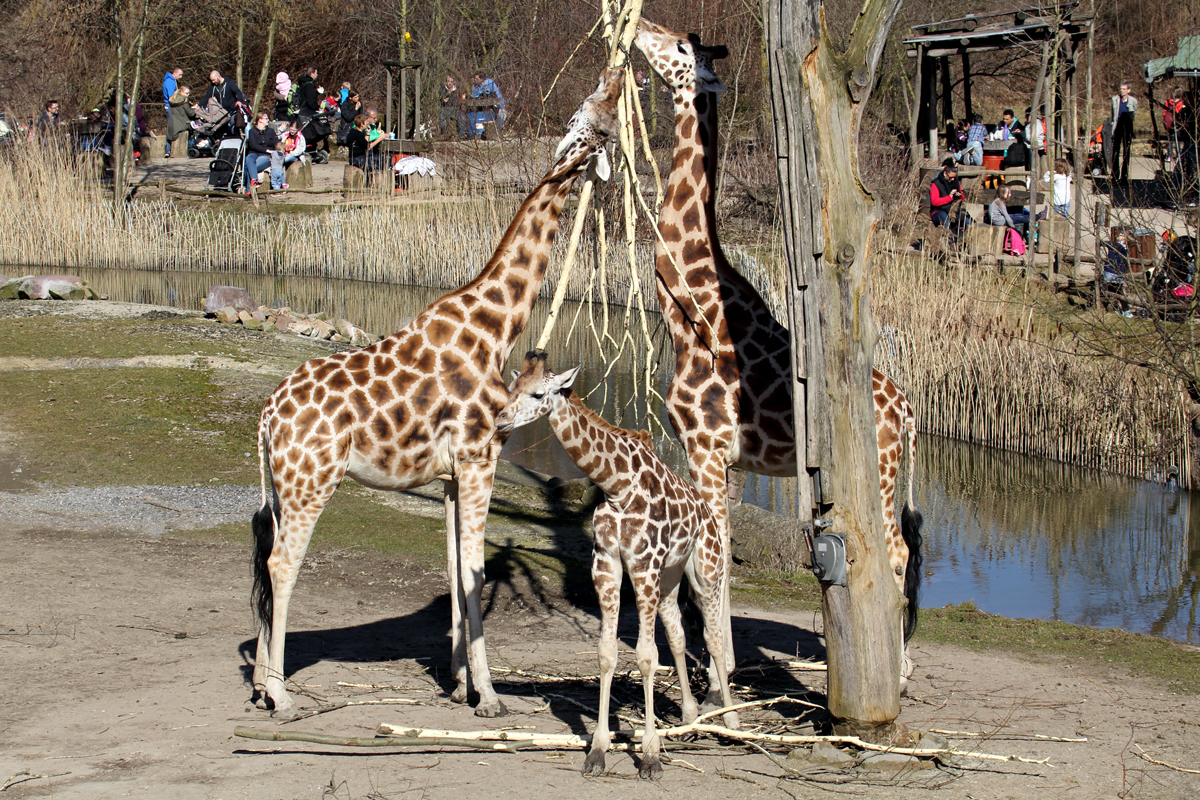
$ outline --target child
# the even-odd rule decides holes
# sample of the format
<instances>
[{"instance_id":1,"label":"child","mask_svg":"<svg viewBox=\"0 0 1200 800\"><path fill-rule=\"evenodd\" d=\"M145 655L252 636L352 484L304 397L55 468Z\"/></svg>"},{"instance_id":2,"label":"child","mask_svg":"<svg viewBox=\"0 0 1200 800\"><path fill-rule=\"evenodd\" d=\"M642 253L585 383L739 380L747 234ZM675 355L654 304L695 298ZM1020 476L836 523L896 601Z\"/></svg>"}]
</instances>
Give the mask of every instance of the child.
<instances>
[{"instance_id":1,"label":"child","mask_svg":"<svg viewBox=\"0 0 1200 800\"><path fill-rule=\"evenodd\" d=\"M1054 212L1069 220L1070 214L1072 190L1071 165L1066 159L1056 159L1054 163L1052 204ZM1043 177L1043 183L1051 183L1051 173L1047 172Z\"/></svg>"},{"instance_id":2,"label":"child","mask_svg":"<svg viewBox=\"0 0 1200 800\"><path fill-rule=\"evenodd\" d=\"M286 175L283 163L286 146L285 142L280 140L270 153L271 164L270 169L271 190L288 190L288 185L285 181Z\"/></svg>"},{"instance_id":3,"label":"child","mask_svg":"<svg viewBox=\"0 0 1200 800\"><path fill-rule=\"evenodd\" d=\"M338 106L346 102L350 95L352 90L351 82L345 81L342 85L338 97Z\"/></svg>"}]
</instances>

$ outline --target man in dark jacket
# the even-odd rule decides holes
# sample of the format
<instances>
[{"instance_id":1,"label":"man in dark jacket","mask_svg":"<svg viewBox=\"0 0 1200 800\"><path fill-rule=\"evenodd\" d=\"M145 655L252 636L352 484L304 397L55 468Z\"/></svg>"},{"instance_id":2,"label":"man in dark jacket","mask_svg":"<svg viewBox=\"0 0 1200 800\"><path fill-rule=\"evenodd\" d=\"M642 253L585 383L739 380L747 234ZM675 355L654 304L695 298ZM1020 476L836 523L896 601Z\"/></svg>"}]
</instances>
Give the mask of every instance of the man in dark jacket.
<instances>
[{"instance_id":1,"label":"man in dark jacket","mask_svg":"<svg viewBox=\"0 0 1200 800\"><path fill-rule=\"evenodd\" d=\"M249 114L249 102L243 92L231 81L224 78L215 68L210 73L210 85L201 101L201 108L207 107L209 100L215 97L224 109L231 114L236 110L239 104L244 107L245 113Z\"/></svg>"},{"instance_id":2,"label":"man in dark jacket","mask_svg":"<svg viewBox=\"0 0 1200 800\"><path fill-rule=\"evenodd\" d=\"M297 113L301 119L309 119L319 111L321 102L320 95L324 93L323 87L319 87L317 83L318 69L309 67L297 85L298 100Z\"/></svg>"},{"instance_id":3,"label":"man in dark jacket","mask_svg":"<svg viewBox=\"0 0 1200 800\"><path fill-rule=\"evenodd\" d=\"M953 158L947 158L943 163L942 172L930 183L930 214L933 224L939 227L946 226L950 223L949 209L954 202L964 197L958 175L958 166Z\"/></svg>"}]
</instances>

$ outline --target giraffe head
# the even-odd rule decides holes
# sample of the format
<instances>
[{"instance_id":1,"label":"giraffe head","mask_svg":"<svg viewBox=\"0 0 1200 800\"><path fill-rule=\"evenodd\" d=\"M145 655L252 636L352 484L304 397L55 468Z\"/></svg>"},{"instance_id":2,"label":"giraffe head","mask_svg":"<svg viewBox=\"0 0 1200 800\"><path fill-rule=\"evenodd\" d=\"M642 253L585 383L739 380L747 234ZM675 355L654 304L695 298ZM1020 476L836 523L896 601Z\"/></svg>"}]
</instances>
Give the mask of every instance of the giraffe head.
<instances>
[{"instance_id":1,"label":"giraffe head","mask_svg":"<svg viewBox=\"0 0 1200 800\"><path fill-rule=\"evenodd\" d=\"M531 423L552 412L556 397L562 390L570 387L580 368L575 367L560 375L551 372L546 366L546 352L531 351L526 354L521 370L513 370L513 382L509 385L510 398L506 405L496 417L496 427L499 431L506 432Z\"/></svg>"},{"instance_id":2,"label":"giraffe head","mask_svg":"<svg viewBox=\"0 0 1200 800\"><path fill-rule=\"evenodd\" d=\"M618 128L617 101L623 87L624 73L621 69L608 68L601 74L597 90L586 99L570 120L567 131L555 150L555 163L550 175L558 177L584 171L594 162L596 175L602 180L607 180L611 172L606 146L608 139Z\"/></svg>"},{"instance_id":3,"label":"giraffe head","mask_svg":"<svg viewBox=\"0 0 1200 800\"><path fill-rule=\"evenodd\" d=\"M724 86L713 70L713 60L727 57L728 51L724 45L710 46L702 45L695 34L682 35L642 18L639 23L636 44L653 68L675 92L720 93L726 91Z\"/></svg>"}]
</instances>

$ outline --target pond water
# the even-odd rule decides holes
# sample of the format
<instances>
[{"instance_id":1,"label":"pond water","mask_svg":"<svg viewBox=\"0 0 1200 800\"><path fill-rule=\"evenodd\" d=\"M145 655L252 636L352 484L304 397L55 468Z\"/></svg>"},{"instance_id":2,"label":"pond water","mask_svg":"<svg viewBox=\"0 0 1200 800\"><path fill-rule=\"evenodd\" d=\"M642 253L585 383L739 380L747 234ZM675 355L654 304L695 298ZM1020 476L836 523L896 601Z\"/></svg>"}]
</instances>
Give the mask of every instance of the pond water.
<instances>
[{"instance_id":1,"label":"pond water","mask_svg":"<svg viewBox=\"0 0 1200 800\"><path fill-rule=\"evenodd\" d=\"M971 601L985 611L1006 616L1057 620L1099 627L1115 627L1200 644L1200 495L967 444L925 436L917 444L915 499L925 518L924 607ZM211 282L244 286L262 303L343 316L369 331L390 332L404 324L442 292L430 289L314 279L84 269L79 273L112 299L198 309ZM577 389L599 388L588 402L617 425L645 428L645 391L639 387L646 368L626 357L603 383L605 358L587 328L589 314L585 308L569 341L567 335L579 306L565 304L550 351L550 365L558 371L580 363ZM580 475L554 440L544 420L513 435L506 449L507 458L523 466L566 478ZM746 501L780 513L794 513L794 481L751 476L744 495ZM657 392L664 393L670 369L669 344L656 314L649 319L658 355L653 374ZM549 303L541 302L508 365L514 369L541 330ZM680 447L656 426L655 445L672 468L686 472ZM640 342L636 313L626 324L623 307L612 307L609 330L618 342L629 327ZM656 417L669 429L659 403L650 403Z\"/></svg>"}]
</instances>

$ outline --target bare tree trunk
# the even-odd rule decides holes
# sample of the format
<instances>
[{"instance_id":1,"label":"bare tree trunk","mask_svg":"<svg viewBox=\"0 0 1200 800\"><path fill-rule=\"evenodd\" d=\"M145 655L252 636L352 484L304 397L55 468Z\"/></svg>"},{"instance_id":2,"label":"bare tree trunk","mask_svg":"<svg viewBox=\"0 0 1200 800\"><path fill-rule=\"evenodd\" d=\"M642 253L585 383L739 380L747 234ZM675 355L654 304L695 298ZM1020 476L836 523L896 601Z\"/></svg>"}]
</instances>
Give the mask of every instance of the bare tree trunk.
<instances>
[{"instance_id":1,"label":"bare tree trunk","mask_svg":"<svg viewBox=\"0 0 1200 800\"><path fill-rule=\"evenodd\" d=\"M858 177L857 133L883 48L902 0L866 0L843 53L836 49L821 26L820 0L764 0L764 24L770 72L785 248L788 264L789 324L792 340L800 513L802 520L814 504L833 521L833 530L846 536L848 563L847 586L821 584L828 665L828 702L839 729L878 734L899 715L900 621L902 598L888 567L878 483L878 462L872 393L872 371L875 331L869 303L868 256L879 205Z\"/></svg>"},{"instance_id":2,"label":"bare tree trunk","mask_svg":"<svg viewBox=\"0 0 1200 800\"><path fill-rule=\"evenodd\" d=\"M121 149L122 155L122 173L123 177L132 157L134 137L133 133L136 128L136 115L137 99L143 62L145 36L148 18L149 0L144 0L143 8L139 25L137 49L135 59L135 73L130 95L129 122L128 131L125 142Z\"/></svg>"},{"instance_id":3,"label":"bare tree trunk","mask_svg":"<svg viewBox=\"0 0 1200 800\"><path fill-rule=\"evenodd\" d=\"M122 109L124 96L124 44L121 27L120 6L118 3L114 8L114 20L117 43L117 66L116 83L113 95L113 136L110 156L113 172L113 216L120 219L123 213L124 187L124 180L121 159L121 140L123 129Z\"/></svg>"},{"instance_id":4,"label":"bare tree trunk","mask_svg":"<svg viewBox=\"0 0 1200 800\"><path fill-rule=\"evenodd\" d=\"M253 100L251 118L252 120L256 117L265 87L269 79L270 66L277 23L273 18L269 26L269 30L266 54L265 55L262 69Z\"/></svg>"},{"instance_id":5,"label":"bare tree trunk","mask_svg":"<svg viewBox=\"0 0 1200 800\"><path fill-rule=\"evenodd\" d=\"M243 89L244 41L245 20L244 15L239 21L237 44L237 49L236 72L235 83L239 89Z\"/></svg>"}]
</instances>

